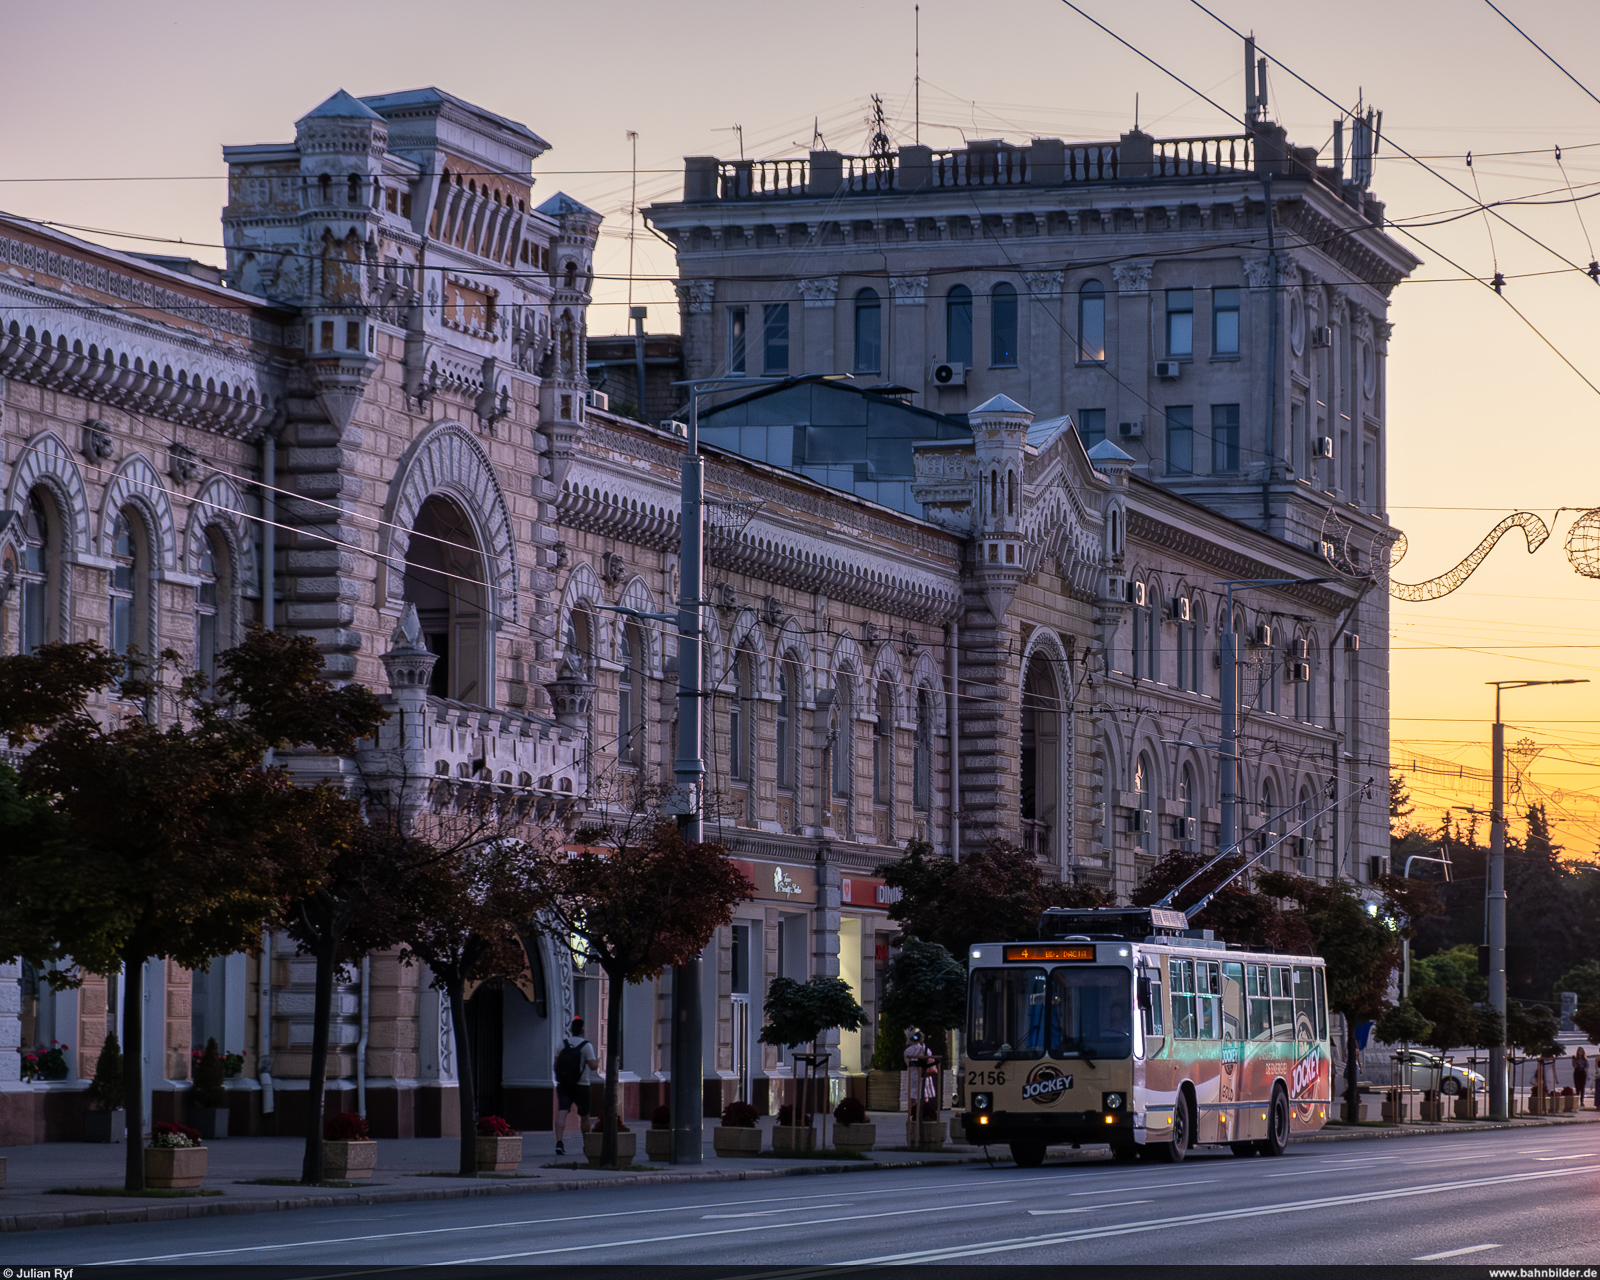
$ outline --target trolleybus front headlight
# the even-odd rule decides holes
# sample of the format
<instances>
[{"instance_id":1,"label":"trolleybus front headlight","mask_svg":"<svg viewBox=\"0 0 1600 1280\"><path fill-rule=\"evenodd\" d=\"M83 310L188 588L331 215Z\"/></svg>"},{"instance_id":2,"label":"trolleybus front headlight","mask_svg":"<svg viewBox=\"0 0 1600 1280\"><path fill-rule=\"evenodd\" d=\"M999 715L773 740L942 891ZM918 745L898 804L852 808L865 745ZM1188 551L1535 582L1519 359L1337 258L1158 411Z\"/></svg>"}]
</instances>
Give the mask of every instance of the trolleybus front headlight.
<instances>
[{"instance_id":1,"label":"trolleybus front headlight","mask_svg":"<svg viewBox=\"0 0 1600 1280\"><path fill-rule=\"evenodd\" d=\"M993 1101L992 1094L985 1092L972 1094L972 1108L974 1112L979 1113L989 1112L992 1108Z\"/></svg>"},{"instance_id":2,"label":"trolleybus front headlight","mask_svg":"<svg viewBox=\"0 0 1600 1280\"><path fill-rule=\"evenodd\" d=\"M1112 1092L1103 1095L1103 1104L1105 1109L1109 1111L1116 1111L1121 1110L1124 1104L1124 1095L1117 1092Z\"/></svg>"}]
</instances>

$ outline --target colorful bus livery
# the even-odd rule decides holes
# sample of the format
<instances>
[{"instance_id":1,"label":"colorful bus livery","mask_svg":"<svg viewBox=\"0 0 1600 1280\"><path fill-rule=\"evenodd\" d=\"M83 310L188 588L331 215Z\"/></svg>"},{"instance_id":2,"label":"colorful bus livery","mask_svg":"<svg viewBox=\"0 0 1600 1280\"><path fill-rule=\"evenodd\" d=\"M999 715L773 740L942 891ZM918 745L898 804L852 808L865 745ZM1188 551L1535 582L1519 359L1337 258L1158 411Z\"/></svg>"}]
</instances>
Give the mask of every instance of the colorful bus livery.
<instances>
[{"instance_id":1,"label":"colorful bus livery","mask_svg":"<svg viewBox=\"0 0 1600 1280\"><path fill-rule=\"evenodd\" d=\"M1178 1162L1195 1144L1226 1144L1237 1154L1282 1154L1291 1134L1319 1129L1326 1122L1332 1076L1325 974L1321 958L1229 950L1226 944L1151 923L1173 913L1145 911L1071 912L1080 934L1058 943L984 944L970 948L967 1043L962 1072L963 1126L969 1142L1008 1144L1019 1165L1038 1165L1051 1143L1107 1143L1117 1158L1147 1157Z\"/></svg>"}]
</instances>

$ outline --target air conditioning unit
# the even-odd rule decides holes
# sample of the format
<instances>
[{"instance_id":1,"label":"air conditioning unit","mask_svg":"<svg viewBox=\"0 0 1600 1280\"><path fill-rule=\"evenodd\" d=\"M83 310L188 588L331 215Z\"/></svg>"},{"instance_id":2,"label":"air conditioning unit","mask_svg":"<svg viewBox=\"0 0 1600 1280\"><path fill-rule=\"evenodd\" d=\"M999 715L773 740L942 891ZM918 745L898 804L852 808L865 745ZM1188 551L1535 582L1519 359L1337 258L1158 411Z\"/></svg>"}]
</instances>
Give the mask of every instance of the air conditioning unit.
<instances>
[{"instance_id":1,"label":"air conditioning unit","mask_svg":"<svg viewBox=\"0 0 1600 1280\"><path fill-rule=\"evenodd\" d=\"M1310 345L1314 348L1322 348L1331 347L1333 339L1333 331L1330 325L1313 326L1310 330Z\"/></svg>"},{"instance_id":2,"label":"air conditioning unit","mask_svg":"<svg viewBox=\"0 0 1600 1280\"><path fill-rule=\"evenodd\" d=\"M1173 830L1174 837L1181 841L1193 841L1197 839L1198 825L1197 819L1193 817L1179 817L1174 821Z\"/></svg>"},{"instance_id":3,"label":"air conditioning unit","mask_svg":"<svg viewBox=\"0 0 1600 1280\"><path fill-rule=\"evenodd\" d=\"M1145 607L1147 603L1147 586L1144 582L1134 581L1128 584L1128 601L1138 607Z\"/></svg>"},{"instance_id":4,"label":"air conditioning unit","mask_svg":"<svg viewBox=\"0 0 1600 1280\"><path fill-rule=\"evenodd\" d=\"M589 407L609 412L609 394L591 389L585 393L585 404Z\"/></svg>"},{"instance_id":5,"label":"air conditioning unit","mask_svg":"<svg viewBox=\"0 0 1600 1280\"><path fill-rule=\"evenodd\" d=\"M1309 682L1311 676L1309 662L1293 662L1290 666L1290 677L1291 681L1303 683Z\"/></svg>"},{"instance_id":6,"label":"air conditioning unit","mask_svg":"<svg viewBox=\"0 0 1600 1280\"><path fill-rule=\"evenodd\" d=\"M1369 860L1369 880L1374 883L1389 872L1389 859L1381 855L1372 855Z\"/></svg>"},{"instance_id":7,"label":"air conditioning unit","mask_svg":"<svg viewBox=\"0 0 1600 1280\"><path fill-rule=\"evenodd\" d=\"M1331 436L1319 436L1314 439L1313 454L1314 458L1332 459L1334 455L1333 450L1333 440Z\"/></svg>"},{"instance_id":8,"label":"air conditioning unit","mask_svg":"<svg viewBox=\"0 0 1600 1280\"><path fill-rule=\"evenodd\" d=\"M1180 596L1173 599L1171 605L1171 616L1173 620L1186 623L1191 620L1191 600L1186 597Z\"/></svg>"},{"instance_id":9,"label":"air conditioning unit","mask_svg":"<svg viewBox=\"0 0 1600 1280\"><path fill-rule=\"evenodd\" d=\"M1345 637L1345 648L1349 651L1358 651L1360 648L1360 635L1352 633Z\"/></svg>"},{"instance_id":10,"label":"air conditioning unit","mask_svg":"<svg viewBox=\"0 0 1600 1280\"><path fill-rule=\"evenodd\" d=\"M964 387L967 383L969 370L967 366L958 362L945 361L934 364L931 375L932 380L937 387Z\"/></svg>"},{"instance_id":11,"label":"air conditioning unit","mask_svg":"<svg viewBox=\"0 0 1600 1280\"><path fill-rule=\"evenodd\" d=\"M1292 645L1291 651L1293 658L1306 661L1309 657L1309 641L1303 637L1294 641Z\"/></svg>"},{"instance_id":12,"label":"air conditioning unit","mask_svg":"<svg viewBox=\"0 0 1600 1280\"><path fill-rule=\"evenodd\" d=\"M1165 360L1155 362L1155 374L1158 379L1170 380L1177 379L1181 376L1182 362L1175 360Z\"/></svg>"},{"instance_id":13,"label":"air conditioning unit","mask_svg":"<svg viewBox=\"0 0 1600 1280\"><path fill-rule=\"evenodd\" d=\"M1273 640L1273 629L1271 624L1264 623L1257 626L1255 642L1260 647L1271 647Z\"/></svg>"},{"instance_id":14,"label":"air conditioning unit","mask_svg":"<svg viewBox=\"0 0 1600 1280\"><path fill-rule=\"evenodd\" d=\"M1134 440L1142 438L1142 422L1135 420L1130 421L1122 421L1118 423L1118 437L1125 440Z\"/></svg>"},{"instance_id":15,"label":"air conditioning unit","mask_svg":"<svg viewBox=\"0 0 1600 1280\"><path fill-rule=\"evenodd\" d=\"M1152 810L1144 809L1135 809L1130 812L1129 821L1129 832L1139 834L1148 834L1154 829L1154 816Z\"/></svg>"}]
</instances>

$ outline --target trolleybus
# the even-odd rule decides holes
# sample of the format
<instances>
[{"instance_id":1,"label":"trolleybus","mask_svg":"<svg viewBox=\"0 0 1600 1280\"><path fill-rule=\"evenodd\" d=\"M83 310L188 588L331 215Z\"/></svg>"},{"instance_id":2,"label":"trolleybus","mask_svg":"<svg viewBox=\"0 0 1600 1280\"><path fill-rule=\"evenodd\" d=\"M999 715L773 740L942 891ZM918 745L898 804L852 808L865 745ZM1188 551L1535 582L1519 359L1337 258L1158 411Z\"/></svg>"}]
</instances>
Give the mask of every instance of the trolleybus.
<instances>
[{"instance_id":1,"label":"trolleybus","mask_svg":"<svg viewBox=\"0 0 1600 1280\"><path fill-rule=\"evenodd\" d=\"M1330 1105L1331 1065L1325 972L1322 959L1237 949L1189 927L1185 913L1154 907L1046 911L1039 941L982 943L970 947L968 1021L961 1075L961 1124L972 1143L1007 1144L1019 1166L1038 1166L1050 1144L1108 1143L1114 1157L1181 1161L1196 1144L1227 1144L1235 1154L1282 1155L1291 1134L1322 1128Z\"/></svg>"}]
</instances>

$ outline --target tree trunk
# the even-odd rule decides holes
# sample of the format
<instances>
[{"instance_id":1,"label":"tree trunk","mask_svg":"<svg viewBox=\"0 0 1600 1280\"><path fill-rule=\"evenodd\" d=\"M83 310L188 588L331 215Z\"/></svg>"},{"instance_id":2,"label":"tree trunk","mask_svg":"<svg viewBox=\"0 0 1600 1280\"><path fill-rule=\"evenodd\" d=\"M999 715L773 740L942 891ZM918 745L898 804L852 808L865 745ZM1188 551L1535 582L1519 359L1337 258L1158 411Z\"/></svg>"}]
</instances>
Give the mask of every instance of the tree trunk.
<instances>
[{"instance_id":1,"label":"tree trunk","mask_svg":"<svg viewBox=\"0 0 1600 1280\"><path fill-rule=\"evenodd\" d=\"M143 1037L144 956L124 952L123 1013L124 1053L123 1102L125 1113L125 1190L132 1192L145 1191L143 1155L144 1104Z\"/></svg>"},{"instance_id":2,"label":"tree trunk","mask_svg":"<svg viewBox=\"0 0 1600 1280\"><path fill-rule=\"evenodd\" d=\"M1344 1019L1346 1036L1346 1101L1348 1108L1347 1114L1353 1122L1359 1117L1359 1049L1356 1028L1352 1018L1347 1014Z\"/></svg>"},{"instance_id":3,"label":"tree trunk","mask_svg":"<svg viewBox=\"0 0 1600 1280\"><path fill-rule=\"evenodd\" d=\"M458 977L446 977L446 994L450 1003L451 1023L456 1049L460 1134L460 1167L458 1176L477 1178L476 1148L476 1102L472 1069L471 1048L468 1037L462 979Z\"/></svg>"},{"instance_id":4,"label":"tree trunk","mask_svg":"<svg viewBox=\"0 0 1600 1280\"><path fill-rule=\"evenodd\" d=\"M606 1024L607 1032L601 1159L602 1165L613 1166L617 1160L618 1102L618 1078L620 1066L620 1039L622 1016L622 998L625 985L619 975L608 972L609 984Z\"/></svg>"},{"instance_id":5,"label":"tree trunk","mask_svg":"<svg viewBox=\"0 0 1600 1280\"><path fill-rule=\"evenodd\" d=\"M322 1141L326 1095L326 1083L332 998L336 967L335 960L337 943L325 941L315 952L313 1034L308 1085L309 1114L301 1181L304 1185L316 1185L323 1181L324 1174Z\"/></svg>"}]
</instances>

